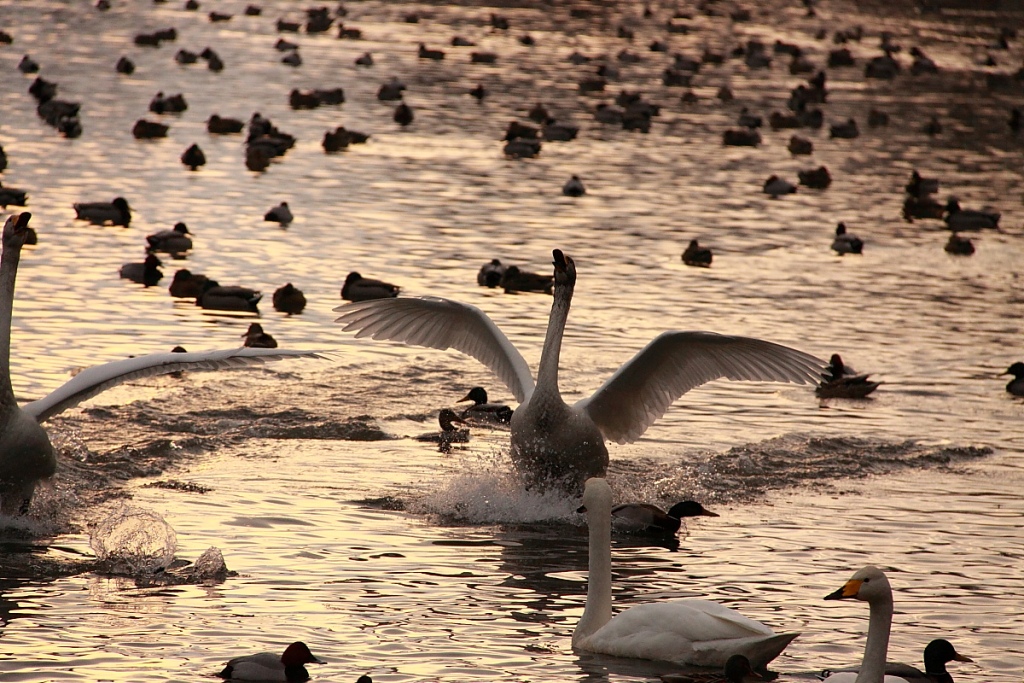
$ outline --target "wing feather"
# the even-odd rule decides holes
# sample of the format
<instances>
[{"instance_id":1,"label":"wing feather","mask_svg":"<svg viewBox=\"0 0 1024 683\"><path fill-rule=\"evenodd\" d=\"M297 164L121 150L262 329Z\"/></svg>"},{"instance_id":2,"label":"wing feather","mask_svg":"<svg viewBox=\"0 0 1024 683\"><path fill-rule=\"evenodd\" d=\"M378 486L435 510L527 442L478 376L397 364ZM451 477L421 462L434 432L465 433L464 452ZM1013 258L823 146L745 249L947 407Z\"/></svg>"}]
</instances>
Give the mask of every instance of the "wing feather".
<instances>
[{"instance_id":1,"label":"wing feather","mask_svg":"<svg viewBox=\"0 0 1024 683\"><path fill-rule=\"evenodd\" d=\"M319 352L281 349L239 348L237 349L179 353L155 353L92 366L80 372L67 382L43 398L25 405L21 408L40 423L108 389L130 380L179 371L209 371L244 367L288 358L305 357L324 358Z\"/></svg>"},{"instance_id":2,"label":"wing feather","mask_svg":"<svg viewBox=\"0 0 1024 683\"><path fill-rule=\"evenodd\" d=\"M475 358L494 372L506 385L519 402L523 402L533 392L534 380L525 359L487 315L477 307L435 297L399 297L358 302L337 307L335 311L341 314L335 321L344 325L344 331L355 332L356 337L395 341L411 345L445 350L452 348Z\"/></svg>"},{"instance_id":3,"label":"wing feather","mask_svg":"<svg viewBox=\"0 0 1024 683\"><path fill-rule=\"evenodd\" d=\"M752 338L722 335L709 332L675 332L662 333L625 364L592 396L577 403L577 408L584 410L597 425L606 439L620 443L632 442L639 438L655 420L661 417L672 403L689 390L718 378L740 381L773 381L816 384L826 363L812 355L774 343Z\"/></svg>"}]
</instances>

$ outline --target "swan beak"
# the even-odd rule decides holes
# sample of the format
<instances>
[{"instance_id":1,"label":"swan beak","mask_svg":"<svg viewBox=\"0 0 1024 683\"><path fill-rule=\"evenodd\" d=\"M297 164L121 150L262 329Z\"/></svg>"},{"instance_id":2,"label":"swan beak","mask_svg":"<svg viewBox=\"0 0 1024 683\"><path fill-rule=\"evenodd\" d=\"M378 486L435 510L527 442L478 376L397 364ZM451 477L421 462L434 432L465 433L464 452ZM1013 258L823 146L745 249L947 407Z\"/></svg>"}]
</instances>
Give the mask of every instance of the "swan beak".
<instances>
[{"instance_id":1,"label":"swan beak","mask_svg":"<svg viewBox=\"0 0 1024 683\"><path fill-rule=\"evenodd\" d=\"M857 580L851 579L845 583L843 587L825 597L824 600L837 600L856 597L862 584L862 580Z\"/></svg>"}]
</instances>

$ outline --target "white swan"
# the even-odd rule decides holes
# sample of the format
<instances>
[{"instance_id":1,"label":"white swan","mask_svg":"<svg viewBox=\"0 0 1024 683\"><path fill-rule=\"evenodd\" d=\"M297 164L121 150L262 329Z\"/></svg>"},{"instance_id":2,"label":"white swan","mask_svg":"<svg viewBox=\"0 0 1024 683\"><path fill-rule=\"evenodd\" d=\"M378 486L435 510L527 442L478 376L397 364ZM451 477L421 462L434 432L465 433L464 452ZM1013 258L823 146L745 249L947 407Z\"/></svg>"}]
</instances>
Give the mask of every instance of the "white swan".
<instances>
[{"instance_id":1,"label":"white swan","mask_svg":"<svg viewBox=\"0 0 1024 683\"><path fill-rule=\"evenodd\" d=\"M56 461L51 443L41 422L109 388L132 379L184 370L213 370L236 367L296 356L319 356L315 352L247 348L189 353L157 353L89 367L45 397L19 407L13 392L10 374L11 329L16 278L21 249L26 238L30 213L10 215L3 228L0 261L0 513L10 515L26 513L38 482L53 475L56 468Z\"/></svg>"},{"instance_id":2,"label":"white swan","mask_svg":"<svg viewBox=\"0 0 1024 683\"><path fill-rule=\"evenodd\" d=\"M886 660L893 610L893 598L891 588L886 575L875 566L866 566L858 571L841 588L825 597L825 600L856 599L868 602L870 614L866 645L862 662L858 672L845 671L833 673L823 680L828 683L909 683L907 679L900 676L886 675Z\"/></svg>"},{"instance_id":3,"label":"white swan","mask_svg":"<svg viewBox=\"0 0 1024 683\"><path fill-rule=\"evenodd\" d=\"M554 249L555 293L535 384L526 360L494 323L477 307L435 297L384 299L354 303L333 309L343 314L336 320L358 336L442 349L453 348L478 359L503 381L520 403L511 420L511 454L515 465L533 483L557 482L577 492L588 477L604 475L609 460L605 440L621 443L634 442L686 391L717 378L804 383L817 383L826 363L806 353L758 339L703 332L664 332L625 364L591 396L570 406L562 399L558 385L559 355L576 279L576 268L573 260Z\"/></svg>"},{"instance_id":4,"label":"white swan","mask_svg":"<svg viewBox=\"0 0 1024 683\"><path fill-rule=\"evenodd\" d=\"M589 529L589 568L586 606L572 636L573 648L614 656L663 661L689 665L723 667L732 655L743 654L755 670L764 671L768 663L780 654L799 633L775 634L769 627L715 602L704 600L676 600L636 605L613 616L611 582L611 522L612 492L603 478L592 478L586 481L581 510L586 512Z\"/></svg>"}]
</instances>

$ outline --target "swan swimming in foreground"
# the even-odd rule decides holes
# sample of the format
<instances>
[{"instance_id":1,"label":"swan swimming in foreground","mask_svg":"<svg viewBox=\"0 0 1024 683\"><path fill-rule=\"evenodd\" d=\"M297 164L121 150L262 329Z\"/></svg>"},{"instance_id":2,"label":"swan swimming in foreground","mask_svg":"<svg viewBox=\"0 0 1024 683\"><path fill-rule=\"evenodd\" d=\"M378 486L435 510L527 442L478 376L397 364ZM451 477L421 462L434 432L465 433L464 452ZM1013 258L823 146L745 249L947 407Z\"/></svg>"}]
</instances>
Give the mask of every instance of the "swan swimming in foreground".
<instances>
[{"instance_id":1,"label":"swan swimming in foreground","mask_svg":"<svg viewBox=\"0 0 1024 683\"><path fill-rule=\"evenodd\" d=\"M3 228L0 261L0 515L26 514L38 481L54 475L56 468L56 458L48 436L40 423L107 389L132 379L184 370L212 370L237 367L297 356L319 356L315 352L244 348L190 353L156 353L89 367L45 397L19 407L13 392L10 374L11 329L16 277L21 248L27 236L30 213L10 215Z\"/></svg>"},{"instance_id":2,"label":"swan swimming in foreground","mask_svg":"<svg viewBox=\"0 0 1024 683\"><path fill-rule=\"evenodd\" d=\"M663 332L625 364L590 397L568 406L561 397L558 382L560 348L576 280L576 268L573 260L554 249L554 298L535 384L528 363L489 317L474 306L434 297L381 299L344 305L334 310L343 314L336 320L358 336L441 349L453 348L476 358L493 371L507 386L521 404L514 412L511 423L511 456L518 470L532 483L557 483L577 492L588 477L604 475L609 460L605 440L626 443L636 441L682 393L715 379L817 383L825 363L814 356L780 345L757 339L704 332Z\"/></svg>"},{"instance_id":3,"label":"swan swimming in foreground","mask_svg":"<svg viewBox=\"0 0 1024 683\"><path fill-rule=\"evenodd\" d=\"M581 511L586 513L589 530L589 559L588 588L585 608L572 636L573 648L614 656L663 661L699 666L723 667L732 655L743 654L755 670L764 672L768 663L780 654L799 633L776 634L767 626L713 601L692 599L663 601L635 605L613 616L611 580L611 525L612 491L603 478L591 478L586 482Z\"/></svg>"}]
</instances>

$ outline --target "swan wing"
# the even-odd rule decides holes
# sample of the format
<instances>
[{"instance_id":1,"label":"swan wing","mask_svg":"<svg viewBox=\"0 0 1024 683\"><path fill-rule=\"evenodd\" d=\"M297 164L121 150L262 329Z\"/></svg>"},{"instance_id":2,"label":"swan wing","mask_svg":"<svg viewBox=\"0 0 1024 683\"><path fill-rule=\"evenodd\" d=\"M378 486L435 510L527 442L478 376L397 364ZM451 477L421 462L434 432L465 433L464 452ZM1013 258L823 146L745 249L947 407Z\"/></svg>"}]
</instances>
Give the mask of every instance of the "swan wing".
<instances>
[{"instance_id":1,"label":"swan wing","mask_svg":"<svg viewBox=\"0 0 1024 683\"><path fill-rule=\"evenodd\" d=\"M357 338L369 337L378 340L388 340L443 350L453 348L477 359L494 372L507 386L519 402L524 402L534 389L534 380L525 359L487 315L477 307L437 297L402 297L364 301L340 306L333 310L342 314L335 321L344 324L344 331L355 331Z\"/></svg>"},{"instance_id":2,"label":"swan wing","mask_svg":"<svg viewBox=\"0 0 1024 683\"><path fill-rule=\"evenodd\" d=\"M590 397L577 403L575 408L583 410L595 422L606 439L620 443L634 442L684 393L704 383L723 377L731 380L774 381L817 384L827 363L809 354L771 342L746 337L722 335L710 332L674 331L662 333L613 374L611 378Z\"/></svg>"},{"instance_id":3,"label":"swan wing","mask_svg":"<svg viewBox=\"0 0 1024 683\"><path fill-rule=\"evenodd\" d=\"M179 353L155 353L88 367L45 397L25 405L21 408L40 423L110 388L133 379L180 371L205 371L244 367L288 358L301 357L324 358L319 353L311 351L252 348Z\"/></svg>"}]
</instances>

